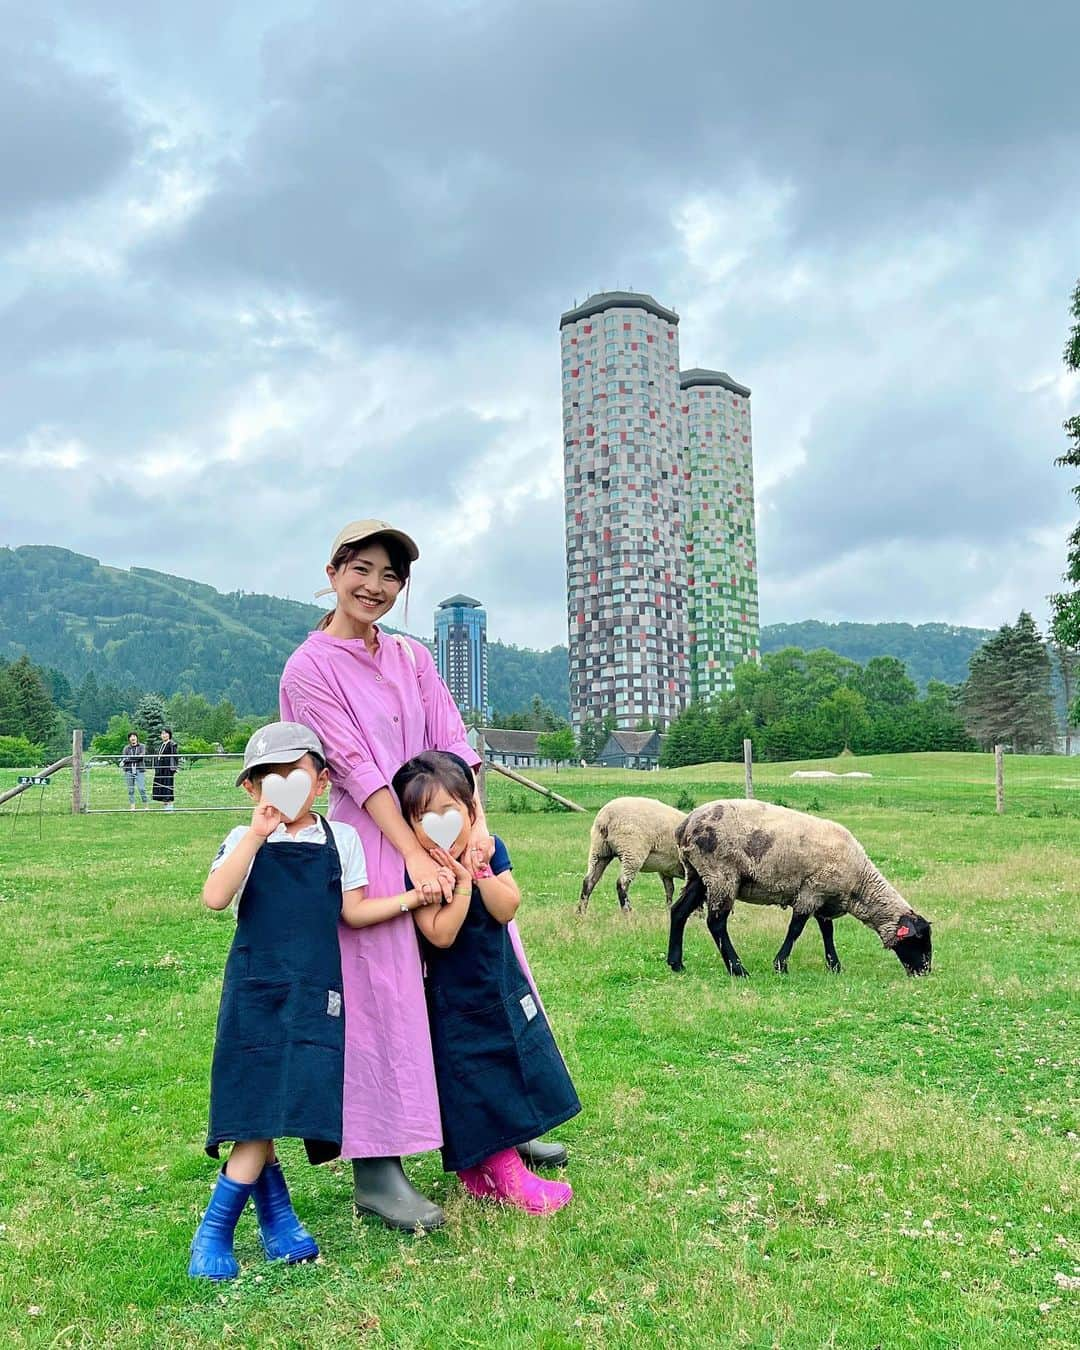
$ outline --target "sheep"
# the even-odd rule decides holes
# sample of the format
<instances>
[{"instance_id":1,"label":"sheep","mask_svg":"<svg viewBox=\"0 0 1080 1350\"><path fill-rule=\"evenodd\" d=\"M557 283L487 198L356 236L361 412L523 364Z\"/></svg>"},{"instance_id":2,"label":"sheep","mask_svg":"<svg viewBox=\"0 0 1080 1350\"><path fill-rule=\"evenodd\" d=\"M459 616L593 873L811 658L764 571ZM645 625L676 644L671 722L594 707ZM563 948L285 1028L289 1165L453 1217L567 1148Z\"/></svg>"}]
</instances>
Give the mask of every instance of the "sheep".
<instances>
[{"instance_id":1,"label":"sheep","mask_svg":"<svg viewBox=\"0 0 1080 1350\"><path fill-rule=\"evenodd\" d=\"M671 911L667 962L673 971L683 971L683 932L689 915L704 904L708 928L732 977L747 975L728 934L727 921L736 900L793 908L791 923L772 964L777 973L786 974L791 950L812 915L822 934L828 970L838 973L841 967L833 941L833 919L849 913L876 931L885 947L894 951L910 976L928 974L931 968L931 924L912 909L876 868L852 834L837 823L757 800L719 800L697 807L675 832L687 882Z\"/></svg>"},{"instance_id":2,"label":"sheep","mask_svg":"<svg viewBox=\"0 0 1080 1350\"><path fill-rule=\"evenodd\" d=\"M668 907L672 903L674 892L673 878L685 876L675 841L675 831L685 818L685 813L658 800L646 797L619 797L600 808L591 830L588 866L576 912L584 916L592 892L610 863L617 855L621 865L615 889L623 912L630 913L629 888L639 871L658 872L662 878Z\"/></svg>"}]
</instances>

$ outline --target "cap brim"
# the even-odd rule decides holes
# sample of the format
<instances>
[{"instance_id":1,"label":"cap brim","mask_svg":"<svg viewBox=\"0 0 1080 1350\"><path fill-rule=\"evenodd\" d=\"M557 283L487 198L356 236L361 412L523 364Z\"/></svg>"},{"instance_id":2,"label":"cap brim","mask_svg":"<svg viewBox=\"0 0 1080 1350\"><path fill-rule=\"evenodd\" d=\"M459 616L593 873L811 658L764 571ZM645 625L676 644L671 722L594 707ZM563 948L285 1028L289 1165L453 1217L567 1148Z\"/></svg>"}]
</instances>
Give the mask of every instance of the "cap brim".
<instances>
[{"instance_id":1,"label":"cap brim","mask_svg":"<svg viewBox=\"0 0 1080 1350\"><path fill-rule=\"evenodd\" d=\"M415 541L403 531L393 528L379 526L348 537L338 539L335 544L334 553L339 548L349 545L359 544L378 535L392 538L401 544L412 563L420 558L420 551Z\"/></svg>"},{"instance_id":2,"label":"cap brim","mask_svg":"<svg viewBox=\"0 0 1080 1350\"><path fill-rule=\"evenodd\" d=\"M291 764L308 754L314 754L319 753L306 746L298 749L278 751L261 756L245 767L236 780L236 786L242 786L255 768L271 764Z\"/></svg>"}]
</instances>

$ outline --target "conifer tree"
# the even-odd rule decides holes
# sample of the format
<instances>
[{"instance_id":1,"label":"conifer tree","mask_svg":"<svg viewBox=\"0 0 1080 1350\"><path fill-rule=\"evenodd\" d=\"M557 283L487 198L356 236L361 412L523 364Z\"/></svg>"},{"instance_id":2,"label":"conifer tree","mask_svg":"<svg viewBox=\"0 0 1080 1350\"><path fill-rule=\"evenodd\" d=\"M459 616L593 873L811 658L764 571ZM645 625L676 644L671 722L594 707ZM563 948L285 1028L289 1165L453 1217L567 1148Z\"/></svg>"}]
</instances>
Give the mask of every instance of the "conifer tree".
<instances>
[{"instance_id":1,"label":"conifer tree","mask_svg":"<svg viewBox=\"0 0 1080 1350\"><path fill-rule=\"evenodd\" d=\"M166 713L164 700L159 694L146 693L141 698L135 711L133 720L140 739L150 748L158 744L162 727L166 724Z\"/></svg>"},{"instance_id":2,"label":"conifer tree","mask_svg":"<svg viewBox=\"0 0 1080 1350\"><path fill-rule=\"evenodd\" d=\"M41 672L24 653L19 659L7 668L7 675L15 695L19 728L15 734L22 734L31 742L40 745L47 743L53 735L56 721L56 711Z\"/></svg>"},{"instance_id":3,"label":"conifer tree","mask_svg":"<svg viewBox=\"0 0 1080 1350\"><path fill-rule=\"evenodd\" d=\"M1053 749L1056 733L1050 685L1050 660L1048 651L1029 612L1022 611L1015 625L1005 625L973 655L969 664L969 677L963 688L962 705L966 726L973 737L986 749L998 743L1011 746L1014 752L1029 753L1038 749Z\"/></svg>"}]
</instances>

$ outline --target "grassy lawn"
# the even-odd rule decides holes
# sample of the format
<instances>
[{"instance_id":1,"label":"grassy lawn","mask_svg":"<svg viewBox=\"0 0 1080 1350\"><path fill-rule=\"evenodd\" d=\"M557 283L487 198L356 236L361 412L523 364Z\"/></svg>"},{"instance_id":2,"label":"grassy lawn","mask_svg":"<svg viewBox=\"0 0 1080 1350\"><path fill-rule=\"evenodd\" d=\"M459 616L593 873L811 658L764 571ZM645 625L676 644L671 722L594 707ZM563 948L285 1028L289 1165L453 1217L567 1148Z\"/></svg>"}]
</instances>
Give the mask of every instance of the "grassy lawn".
<instances>
[{"instance_id":1,"label":"grassy lawn","mask_svg":"<svg viewBox=\"0 0 1080 1350\"><path fill-rule=\"evenodd\" d=\"M985 756L897 756L831 766L873 772L873 779L791 783L792 766L757 766L758 795L833 815L852 828L884 871L935 924L935 974L914 982L870 932L848 918L836 928L844 974L828 976L814 931L797 945L786 980L769 967L786 925L781 911L739 907L731 931L752 980L730 982L701 922L687 928L685 975L668 973L662 886L650 876L635 883L633 917L619 915L609 871L582 922L574 914L593 808L625 791L696 799L741 794L741 766L722 765L651 774L571 770L541 775L590 809L584 816L522 809L521 789L492 776L492 825L508 842L525 896L520 928L585 1109L557 1134L571 1146L575 1203L547 1222L466 1203L433 1154L413 1161L411 1174L449 1210L448 1228L425 1238L402 1238L351 1217L346 1167L308 1168L299 1143L282 1150L298 1209L324 1248L318 1264L286 1270L263 1262L250 1211L239 1228L240 1281L221 1287L187 1280L187 1248L214 1174L201 1148L214 1020L232 920L203 910L197 892L218 841L239 816L154 813L69 817L70 776L48 789L40 843L35 800L0 808L0 904L6 940L0 953L0 1342L6 1346L425 1346L1076 1347L1080 1333L1080 1155L1079 767L1061 759L1006 761L1016 795L1006 816L993 815L992 765ZM227 797L218 765L178 778L178 801Z\"/></svg>"}]
</instances>

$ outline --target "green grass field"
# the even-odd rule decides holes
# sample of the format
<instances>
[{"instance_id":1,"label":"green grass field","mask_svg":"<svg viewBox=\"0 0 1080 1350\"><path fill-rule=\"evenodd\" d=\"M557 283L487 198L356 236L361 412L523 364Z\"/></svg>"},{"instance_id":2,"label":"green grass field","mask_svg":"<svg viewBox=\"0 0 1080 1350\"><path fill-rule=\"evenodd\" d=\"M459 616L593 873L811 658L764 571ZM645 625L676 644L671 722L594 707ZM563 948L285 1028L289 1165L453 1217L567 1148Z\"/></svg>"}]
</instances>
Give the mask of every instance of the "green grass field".
<instances>
[{"instance_id":1,"label":"green grass field","mask_svg":"<svg viewBox=\"0 0 1080 1350\"><path fill-rule=\"evenodd\" d=\"M412 1175L449 1210L445 1231L407 1240L352 1218L346 1167L308 1168L298 1143L281 1149L298 1208L324 1249L318 1264L286 1270L263 1262L250 1211L238 1231L242 1278L227 1287L190 1282L186 1249L214 1175L201 1147L213 1026L232 920L205 911L197 898L207 863L235 816L148 812L70 817L70 776L48 789L39 842L36 797L0 808L0 1207L0 1342L7 1346L861 1347L1077 1347L1080 1329L1080 1017L1078 768L1060 759L1009 761L1010 811L996 817L988 756L901 756L835 766L872 771L873 779L792 785L789 766L759 766L758 795L834 816L853 829L885 872L935 925L935 974L914 982L868 931L849 918L836 927L844 974L829 977L813 930L797 945L786 980L770 971L786 922L780 910L737 909L731 932L753 979L730 982L701 922L688 927L684 976L665 968L666 919L659 881L639 878L630 919L618 914L609 870L584 921L574 915L593 808L623 791L702 800L741 793L740 765L644 774L571 770L541 775L590 809L584 816L520 809L540 802L493 776L490 818L511 849L525 898L519 921L546 1003L585 1107L559 1134L571 1147L575 1203L546 1222L466 1203L433 1154L412 1162ZM229 799L227 765L180 775L177 800Z\"/></svg>"}]
</instances>

